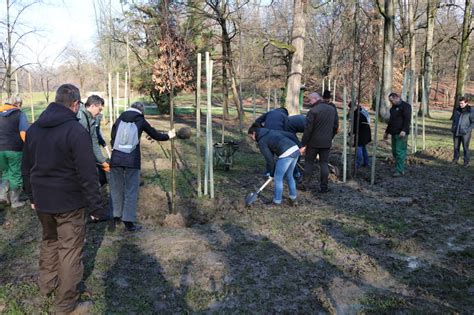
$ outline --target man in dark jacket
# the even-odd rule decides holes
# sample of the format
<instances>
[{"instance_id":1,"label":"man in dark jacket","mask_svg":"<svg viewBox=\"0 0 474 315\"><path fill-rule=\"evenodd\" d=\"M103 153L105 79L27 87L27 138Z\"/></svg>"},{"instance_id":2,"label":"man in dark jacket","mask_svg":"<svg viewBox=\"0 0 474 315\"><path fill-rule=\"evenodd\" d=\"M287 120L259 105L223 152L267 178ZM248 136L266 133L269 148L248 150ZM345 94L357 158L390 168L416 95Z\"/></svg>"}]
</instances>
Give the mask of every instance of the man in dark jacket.
<instances>
[{"instance_id":1,"label":"man in dark jacket","mask_svg":"<svg viewBox=\"0 0 474 315\"><path fill-rule=\"evenodd\" d=\"M174 129L164 133L160 133L147 122L144 117L144 103L136 102L131 105L131 108L122 113L112 127L111 142L113 148L110 165L111 167L110 184L113 206L113 213L115 224L117 224L122 220L127 231L135 231L141 228L135 224L136 220L136 210L138 198L138 193L140 181L141 155L140 148L140 138L143 130L153 139L159 141L166 141L176 136ZM128 134L134 134L135 139L119 139L126 135L120 129L128 125L129 129ZM132 123L131 129L128 123Z\"/></svg>"},{"instance_id":2,"label":"man in dark jacket","mask_svg":"<svg viewBox=\"0 0 474 315\"><path fill-rule=\"evenodd\" d=\"M354 146L358 145L357 146L356 163L356 167L359 168L362 166L369 166L369 157L366 145L371 142L371 136L370 117L369 112L358 104L354 111L354 116L352 126L352 133L354 136ZM349 107L353 106L351 101L351 103L349 103Z\"/></svg>"},{"instance_id":3,"label":"man in dark jacket","mask_svg":"<svg viewBox=\"0 0 474 315\"><path fill-rule=\"evenodd\" d=\"M24 206L25 202L20 201L20 194L22 186L22 181L21 166L23 145L25 138L26 131L29 125L26 116L21 110L22 101L19 96L15 96L6 101L4 105L0 107L0 174L2 175L0 187L0 202L6 204L10 203L11 208L18 208Z\"/></svg>"},{"instance_id":4,"label":"man in dark jacket","mask_svg":"<svg viewBox=\"0 0 474 315\"><path fill-rule=\"evenodd\" d=\"M40 256L39 285L41 292L46 295L56 291L55 300L56 314L64 314L85 312L90 307L90 303L78 303L79 295L77 287L83 276L83 266L81 257L85 234L85 208L96 211L101 205L95 161L91 140L87 130L77 121L76 114L80 105L80 92L74 85L64 84L58 88L54 102L50 104L35 123L28 129L23 154L22 170L25 189L29 196L32 207L36 211L43 228Z\"/></svg>"},{"instance_id":5,"label":"man in dark jacket","mask_svg":"<svg viewBox=\"0 0 474 315\"><path fill-rule=\"evenodd\" d=\"M303 189L306 189L310 183L313 171L315 158L319 154L320 174L320 193L325 193L329 191L328 186L329 167L328 166L330 150L332 145L332 141L338 130L338 116L336 108L333 104L329 104L323 101L318 93L314 92L309 95L310 102L313 106L307 114L307 124L303 135L301 153L306 155L305 160L303 185Z\"/></svg>"},{"instance_id":6,"label":"man in dark jacket","mask_svg":"<svg viewBox=\"0 0 474 315\"><path fill-rule=\"evenodd\" d=\"M248 131L249 136L258 143L258 146L266 161L266 168L270 176L274 177L274 191L273 204L280 205L282 201L283 187L283 178L286 178L289 189L290 204L295 206L297 197L296 184L293 175L297 160L300 155L299 148L295 140L295 136L291 133L277 130L272 130L265 128L258 128L258 124L253 124ZM277 156L276 163L274 157Z\"/></svg>"},{"instance_id":7,"label":"man in dark jacket","mask_svg":"<svg viewBox=\"0 0 474 315\"><path fill-rule=\"evenodd\" d=\"M469 166L470 158L469 146L471 137L471 132L474 127L474 112L468 104L468 99L462 96L459 100L459 106L455 109L453 117L453 121L451 130L453 134L454 148L454 154L453 163L457 164L459 159L460 153L460 147L462 143L464 154L464 166L467 167Z\"/></svg>"},{"instance_id":8,"label":"man in dark jacket","mask_svg":"<svg viewBox=\"0 0 474 315\"><path fill-rule=\"evenodd\" d=\"M254 121L261 127L268 129L286 131L288 130L288 113L287 109L282 107L282 108L273 109L268 112L263 114Z\"/></svg>"},{"instance_id":9,"label":"man in dark jacket","mask_svg":"<svg viewBox=\"0 0 474 315\"><path fill-rule=\"evenodd\" d=\"M384 136L384 140L388 139L388 135L391 135L392 154L394 158L396 166L396 170L393 176L398 177L405 175L405 161L407 153L407 141L410 128L412 109L411 105L401 100L400 96L394 92L389 95L389 100L392 105L390 112L390 117Z\"/></svg>"}]
</instances>

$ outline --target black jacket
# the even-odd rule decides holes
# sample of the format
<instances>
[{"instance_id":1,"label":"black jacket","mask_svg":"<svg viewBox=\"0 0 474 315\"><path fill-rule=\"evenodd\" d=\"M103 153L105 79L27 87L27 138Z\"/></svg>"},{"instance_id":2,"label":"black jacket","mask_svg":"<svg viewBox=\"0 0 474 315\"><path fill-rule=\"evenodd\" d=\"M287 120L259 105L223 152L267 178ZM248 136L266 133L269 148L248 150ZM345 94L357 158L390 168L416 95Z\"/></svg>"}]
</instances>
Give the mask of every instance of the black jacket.
<instances>
[{"instance_id":1,"label":"black jacket","mask_svg":"<svg viewBox=\"0 0 474 315\"><path fill-rule=\"evenodd\" d=\"M258 146L266 161L266 169L273 177L275 165L274 155L278 156L282 154L287 150L293 146L297 145L297 139L295 135L289 132L277 130L272 130L265 128L259 128L256 132L256 139Z\"/></svg>"},{"instance_id":2,"label":"black jacket","mask_svg":"<svg viewBox=\"0 0 474 315\"><path fill-rule=\"evenodd\" d=\"M401 100L399 104L393 105L390 109L390 117L385 133L393 135L401 134L399 133L403 131L408 135L410 131L410 125L411 121L412 109L411 105Z\"/></svg>"},{"instance_id":3,"label":"black jacket","mask_svg":"<svg viewBox=\"0 0 474 315\"><path fill-rule=\"evenodd\" d=\"M339 126L338 116L336 108L333 104L329 104L322 102L318 102L308 111L306 118L306 126L302 140L302 145L314 148L330 148L332 145L332 140L336 134Z\"/></svg>"},{"instance_id":4,"label":"black jacket","mask_svg":"<svg viewBox=\"0 0 474 315\"><path fill-rule=\"evenodd\" d=\"M451 130L454 136L463 136L469 134L474 127L474 112L471 107L468 105L462 109L458 106L454 112L452 126Z\"/></svg>"},{"instance_id":5,"label":"black jacket","mask_svg":"<svg viewBox=\"0 0 474 315\"><path fill-rule=\"evenodd\" d=\"M358 137L357 142L358 146L364 146L371 142L371 128L368 119L360 109L361 108L357 108L354 112L354 120L352 128L354 136L354 146L355 144L355 137L357 130L358 132ZM357 123L358 125L358 130L357 127ZM359 117L358 119L356 118Z\"/></svg>"},{"instance_id":6,"label":"black jacket","mask_svg":"<svg viewBox=\"0 0 474 315\"><path fill-rule=\"evenodd\" d=\"M278 108L270 111L264 114L257 118L255 122L261 126L267 129L286 131L288 130L288 111L284 108Z\"/></svg>"},{"instance_id":7,"label":"black jacket","mask_svg":"<svg viewBox=\"0 0 474 315\"><path fill-rule=\"evenodd\" d=\"M138 131L139 142L142 132L145 131L152 139L159 141L165 141L170 139L166 133L160 133L145 120L144 115L137 110L133 109L129 109L122 113L112 127L111 140L111 146L113 147L118 126L121 120L125 122L133 122L136 124ZM113 149L110 164L111 167L124 167L136 169L141 169L141 160L140 141L135 149L130 153L126 153Z\"/></svg>"},{"instance_id":8,"label":"black jacket","mask_svg":"<svg viewBox=\"0 0 474 315\"><path fill-rule=\"evenodd\" d=\"M26 140L23 151L22 171L25 189L38 211L46 213L65 213L87 206L92 212L101 208L101 198L99 191L98 180L91 140L87 130L79 123L74 112L62 105L55 103L51 103L32 126L28 130L26 134Z\"/></svg>"}]
</instances>

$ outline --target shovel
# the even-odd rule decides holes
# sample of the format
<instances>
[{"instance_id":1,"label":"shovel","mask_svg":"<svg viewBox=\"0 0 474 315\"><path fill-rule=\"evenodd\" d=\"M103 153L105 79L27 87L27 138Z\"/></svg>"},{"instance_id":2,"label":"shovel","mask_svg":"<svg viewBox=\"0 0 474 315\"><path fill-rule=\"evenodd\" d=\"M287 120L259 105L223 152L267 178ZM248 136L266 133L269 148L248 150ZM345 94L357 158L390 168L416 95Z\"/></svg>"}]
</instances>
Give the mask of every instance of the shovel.
<instances>
[{"instance_id":1,"label":"shovel","mask_svg":"<svg viewBox=\"0 0 474 315\"><path fill-rule=\"evenodd\" d=\"M273 178L271 177L269 177L263 185L255 192L248 194L245 199L245 203L247 207L249 206L256 201L260 192L271 182Z\"/></svg>"}]
</instances>

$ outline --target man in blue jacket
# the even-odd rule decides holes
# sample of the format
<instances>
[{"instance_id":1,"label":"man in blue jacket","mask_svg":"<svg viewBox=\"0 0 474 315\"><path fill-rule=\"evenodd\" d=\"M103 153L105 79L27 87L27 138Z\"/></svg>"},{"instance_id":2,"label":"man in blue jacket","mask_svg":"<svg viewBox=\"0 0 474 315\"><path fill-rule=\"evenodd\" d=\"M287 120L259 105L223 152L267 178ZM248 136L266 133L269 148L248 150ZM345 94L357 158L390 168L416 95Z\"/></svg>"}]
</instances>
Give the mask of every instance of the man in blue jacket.
<instances>
[{"instance_id":1,"label":"man in blue jacket","mask_svg":"<svg viewBox=\"0 0 474 315\"><path fill-rule=\"evenodd\" d=\"M121 221L123 221L126 231L133 231L140 230L139 226L135 225L136 219L136 210L138 198L138 193L140 181L141 155L140 148L140 138L143 130L153 139L159 141L167 141L176 136L174 129L164 133L160 133L147 122L144 117L144 104L139 102L135 102L124 112L119 117L112 127L111 142L113 148L110 165L111 166L110 185L113 207L113 212L114 220L116 225Z\"/></svg>"},{"instance_id":2,"label":"man in blue jacket","mask_svg":"<svg viewBox=\"0 0 474 315\"><path fill-rule=\"evenodd\" d=\"M290 204L295 206L297 195L295 180L293 174L300 152L294 134L284 131L272 130L265 128L260 128L255 123L248 129L248 135L255 141L257 141L258 146L266 161L266 167L267 171L274 179L274 191L273 204L279 205L282 203L283 185L283 178L286 179L289 189ZM278 157L275 163L274 155Z\"/></svg>"},{"instance_id":3,"label":"man in blue jacket","mask_svg":"<svg viewBox=\"0 0 474 315\"><path fill-rule=\"evenodd\" d=\"M471 137L472 130L474 127L474 112L468 104L468 99L462 96L459 100L459 107L456 108L454 112L452 126L451 130L453 134L454 150L454 154L453 163L457 164L459 159L460 153L460 147L462 143L464 154L464 166L467 167L469 166L470 158L469 146Z\"/></svg>"},{"instance_id":4,"label":"man in blue jacket","mask_svg":"<svg viewBox=\"0 0 474 315\"><path fill-rule=\"evenodd\" d=\"M56 292L55 299L56 314L85 313L91 307L90 303L78 303L79 293L77 286L82 281L83 267L81 256L85 237L85 207L94 212L101 207L101 197L99 193L98 180L95 164L95 158L89 133L77 120L76 115L81 102L78 88L70 84L64 84L58 88L54 102L49 105L39 118L27 131L23 154L22 170L25 190L29 196L32 208L36 210L43 229L39 265L39 285L41 293L45 295Z\"/></svg>"}]
</instances>

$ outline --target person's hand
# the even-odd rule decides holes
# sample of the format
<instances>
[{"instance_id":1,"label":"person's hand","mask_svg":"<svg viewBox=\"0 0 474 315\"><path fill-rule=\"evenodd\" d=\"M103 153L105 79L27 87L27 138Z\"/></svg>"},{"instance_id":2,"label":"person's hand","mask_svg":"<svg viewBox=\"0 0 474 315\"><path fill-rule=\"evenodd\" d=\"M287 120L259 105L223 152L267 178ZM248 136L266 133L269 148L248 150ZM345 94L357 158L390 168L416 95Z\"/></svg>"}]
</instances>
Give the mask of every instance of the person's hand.
<instances>
[{"instance_id":1,"label":"person's hand","mask_svg":"<svg viewBox=\"0 0 474 315\"><path fill-rule=\"evenodd\" d=\"M388 133L384 133L384 137L383 138L384 140L388 140Z\"/></svg>"},{"instance_id":2,"label":"person's hand","mask_svg":"<svg viewBox=\"0 0 474 315\"><path fill-rule=\"evenodd\" d=\"M104 171L106 172L110 172L110 167L109 163L105 162L104 161L101 165Z\"/></svg>"},{"instance_id":3,"label":"person's hand","mask_svg":"<svg viewBox=\"0 0 474 315\"><path fill-rule=\"evenodd\" d=\"M302 147L299 149L301 155L304 155L306 150L306 146Z\"/></svg>"},{"instance_id":4,"label":"person's hand","mask_svg":"<svg viewBox=\"0 0 474 315\"><path fill-rule=\"evenodd\" d=\"M34 203L30 203L32 204L30 205L32 210L36 210L35 205Z\"/></svg>"},{"instance_id":5,"label":"person's hand","mask_svg":"<svg viewBox=\"0 0 474 315\"><path fill-rule=\"evenodd\" d=\"M400 137L403 138L406 136L406 132L405 131L401 131L400 133Z\"/></svg>"},{"instance_id":6,"label":"person's hand","mask_svg":"<svg viewBox=\"0 0 474 315\"><path fill-rule=\"evenodd\" d=\"M169 139L171 139L175 137L176 135L175 129L174 128L170 130L169 130L167 134L168 134Z\"/></svg>"}]
</instances>

